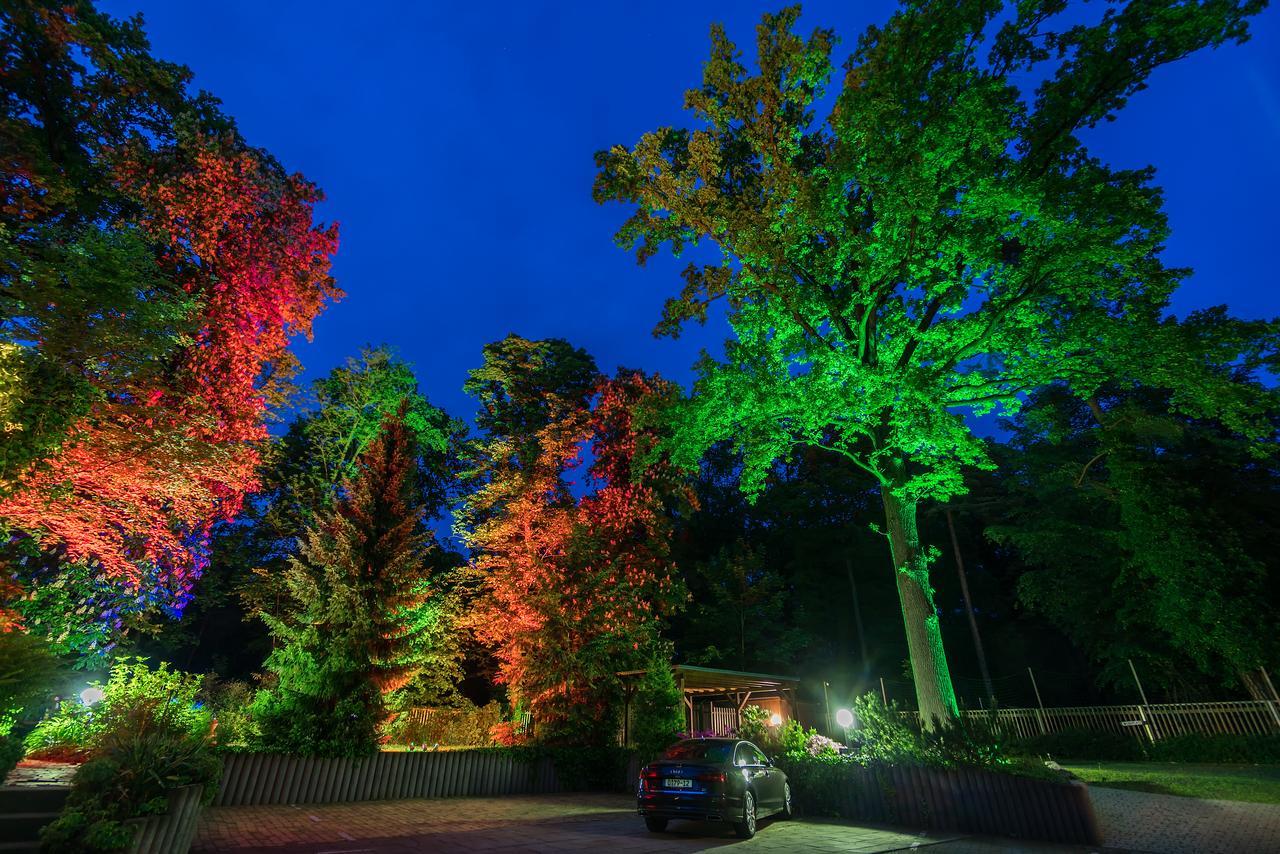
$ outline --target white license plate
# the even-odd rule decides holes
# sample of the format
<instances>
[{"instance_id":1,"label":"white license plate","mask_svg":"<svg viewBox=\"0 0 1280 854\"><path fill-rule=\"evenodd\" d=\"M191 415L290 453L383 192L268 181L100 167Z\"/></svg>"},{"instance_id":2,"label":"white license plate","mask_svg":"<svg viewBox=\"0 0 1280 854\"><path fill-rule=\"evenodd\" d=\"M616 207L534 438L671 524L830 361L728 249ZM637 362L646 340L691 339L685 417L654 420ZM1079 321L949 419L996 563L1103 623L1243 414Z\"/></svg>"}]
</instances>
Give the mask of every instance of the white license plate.
<instances>
[{"instance_id":1,"label":"white license plate","mask_svg":"<svg viewBox=\"0 0 1280 854\"><path fill-rule=\"evenodd\" d=\"M689 779L673 778L664 778L664 787L669 788L692 788L693 781Z\"/></svg>"}]
</instances>

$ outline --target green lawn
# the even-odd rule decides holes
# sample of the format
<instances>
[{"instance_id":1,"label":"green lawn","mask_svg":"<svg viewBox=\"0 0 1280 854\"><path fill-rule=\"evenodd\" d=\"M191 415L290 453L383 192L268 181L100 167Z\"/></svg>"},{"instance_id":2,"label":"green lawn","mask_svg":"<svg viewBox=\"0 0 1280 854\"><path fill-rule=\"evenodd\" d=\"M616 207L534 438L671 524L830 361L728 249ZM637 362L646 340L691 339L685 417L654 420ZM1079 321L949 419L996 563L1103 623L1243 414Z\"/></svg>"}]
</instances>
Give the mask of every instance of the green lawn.
<instances>
[{"instance_id":1,"label":"green lawn","mask_svg":"<svg viewBox=\"0 0 1280 854\"><path fill-rule=\"evenodd\" d=\"M1280 804L1280 765L1254 765L1105 762L1070 762L1062 765L1091 785L1210 799L1222 799L1275 804Z\"/></svg>"}]
</instances>

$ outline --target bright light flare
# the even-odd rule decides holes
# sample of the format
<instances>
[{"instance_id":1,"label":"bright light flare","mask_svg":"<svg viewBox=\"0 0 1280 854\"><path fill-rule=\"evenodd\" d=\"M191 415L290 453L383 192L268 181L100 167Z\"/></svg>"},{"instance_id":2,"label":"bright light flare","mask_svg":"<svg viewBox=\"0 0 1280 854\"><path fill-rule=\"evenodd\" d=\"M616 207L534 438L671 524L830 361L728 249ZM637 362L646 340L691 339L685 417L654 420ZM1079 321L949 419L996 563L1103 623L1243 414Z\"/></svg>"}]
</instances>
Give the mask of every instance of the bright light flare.
<instances>
[{"instance_id":1,"label":"bright light flare","mask_svg":"<svg viewBox=\"0 0 1280 854\"><path fill-rule=\"evenodd\" d=\"M782 718L780 714L775 712L771 715L770 720L770 724L775 727L780 726L782 722Z\"/></svg>"},{"instance_id":2,"label":"bright light flare","mask_svg":"<svg viewBox=\"0 0 1280 854\"><path fill-rule=\"evenodd\" d=\"M846 728L852 726L854 719L853 714L847 709L839 709L836 714L836 721L841 727Z\"/></svg>"},{"instance_id":3,"label":"bright light flare","mask_svg":"<svg viewBox=\"0 0 1280 854\"><path fill-rule=\"evenodd\" d=\"M86 706L93 706L100 702L105 696L104 691L99 687L95 686L91 686L80 692L79 697L82 703Z\"/></svg>"}]
</instances>

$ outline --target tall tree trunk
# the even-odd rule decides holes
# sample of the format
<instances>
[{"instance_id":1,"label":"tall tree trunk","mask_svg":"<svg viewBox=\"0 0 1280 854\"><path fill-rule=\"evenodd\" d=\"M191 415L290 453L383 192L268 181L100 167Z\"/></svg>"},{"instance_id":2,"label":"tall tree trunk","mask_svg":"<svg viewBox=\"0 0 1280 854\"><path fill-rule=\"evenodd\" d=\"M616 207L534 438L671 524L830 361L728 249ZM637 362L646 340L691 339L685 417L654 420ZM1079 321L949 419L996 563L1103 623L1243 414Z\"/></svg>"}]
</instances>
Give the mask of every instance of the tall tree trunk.
<instances>
[{"instance_id":1,"label":"tall tree trunk","mask_svg":"<svg viewBox=\"0 0 1280 854\"><path fill-rule=\"evenodd\" d=\"M895 495L887 485L881 490L892 556L907 638L914 683L923 726L931 730L939 722L947 722L958 717L958 708L945 657L938 619L928 578L928 569L921 551L917 528L917 507L915 502Z\"/></svg>"}]
</instances>

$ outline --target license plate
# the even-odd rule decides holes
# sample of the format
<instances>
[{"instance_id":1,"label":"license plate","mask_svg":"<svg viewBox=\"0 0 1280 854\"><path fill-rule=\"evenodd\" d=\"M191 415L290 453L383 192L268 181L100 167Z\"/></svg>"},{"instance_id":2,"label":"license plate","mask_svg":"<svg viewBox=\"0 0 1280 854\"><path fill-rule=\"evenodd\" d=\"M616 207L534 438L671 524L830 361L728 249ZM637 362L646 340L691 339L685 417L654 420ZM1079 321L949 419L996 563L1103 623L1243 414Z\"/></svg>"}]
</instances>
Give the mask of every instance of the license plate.
<instances>
[{"instance_id":1,"label":"license plate","mask_svg":"<svg viewBox=\"0 0 1280 854\"><path fill-rule=\"evenodd\" d=\"M664 787L669 788L692 788L693 781L689 779L673 778L664 778Z\"/></svg>"}]
</instances>

